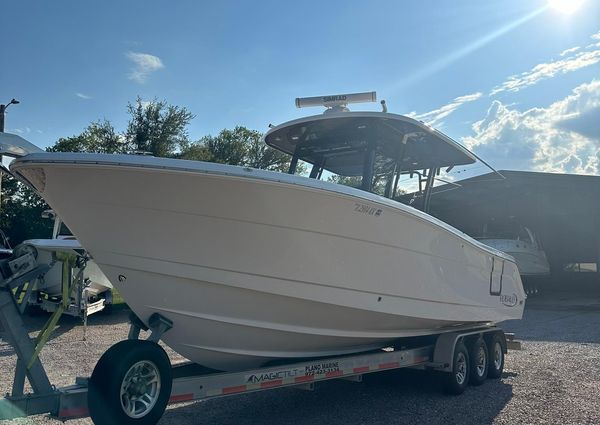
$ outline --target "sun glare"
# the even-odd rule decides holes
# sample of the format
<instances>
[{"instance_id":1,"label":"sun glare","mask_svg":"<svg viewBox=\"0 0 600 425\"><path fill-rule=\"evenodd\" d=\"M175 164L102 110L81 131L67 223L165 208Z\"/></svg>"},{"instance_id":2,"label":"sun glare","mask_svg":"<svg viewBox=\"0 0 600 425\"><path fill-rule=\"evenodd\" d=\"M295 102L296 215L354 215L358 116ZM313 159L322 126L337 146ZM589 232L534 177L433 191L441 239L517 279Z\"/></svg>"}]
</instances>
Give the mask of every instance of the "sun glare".
<instances>
[{"instance_id":1,"label":"sun glare","mask_svg":"<svg viewBox=\"0 0 600 425\"><path fill-rule=\"evenodd\" d=\"M576 12L583 4L586 0L548 0L549 6L563 14L572 14Z\"/></svg>"}]
</instances>

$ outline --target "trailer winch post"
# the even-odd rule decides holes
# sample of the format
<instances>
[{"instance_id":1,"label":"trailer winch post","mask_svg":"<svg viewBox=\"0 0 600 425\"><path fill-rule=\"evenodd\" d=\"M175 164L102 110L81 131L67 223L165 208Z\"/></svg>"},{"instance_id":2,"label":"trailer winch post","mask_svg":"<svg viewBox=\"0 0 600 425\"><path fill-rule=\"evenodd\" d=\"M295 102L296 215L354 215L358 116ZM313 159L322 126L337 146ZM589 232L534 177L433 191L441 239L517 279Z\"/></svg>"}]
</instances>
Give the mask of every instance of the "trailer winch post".
<instances>
[{"instance_id":1,"label":"trailer winch post","mask_svg":"<svg viewBox=\"0 0 600 425\"><path fill-rule=\"evenodd\" d=\"M43 398L47 396L53 396L57 393L49 380L46 372L39 358L34 358L36 346L29 334L21 315L16 301L12 292L13 289L33 280L48 271L49 265L41 265L17 276L13 276L7 279L0 279L0 320L7 338L15 350L18 358L11 394L7 397L9 401L15 401L18 408L22 407L39 396ZM33 395L27 397L23 396L25 379L27 378L33 390ZM47 400L41 403L47 405L53 401ZM33 360L28 368L27 365L31 359Z\"/></svg>"},{"instance_id":2,"label":"trailer winch post","mask_svg":"<svg viewBox=\"0 0 600 425\"><path fill-rule=\"evenodd\" d=\"M39 354L51 335L62 314L69 305L71 295L75 287L75 282L81 280L83 275L83 270L80 270L75 281L72 279L73 267L76 260L76 256L71 254L66 254L58 253L55 258L62 263L63 272L62 275L62 300L58 307L54 312L41 330L36 339L34 352L31 358L28 360L27 367L30 368L34 361L38 359Z\"/></svg>"}]
</instances>

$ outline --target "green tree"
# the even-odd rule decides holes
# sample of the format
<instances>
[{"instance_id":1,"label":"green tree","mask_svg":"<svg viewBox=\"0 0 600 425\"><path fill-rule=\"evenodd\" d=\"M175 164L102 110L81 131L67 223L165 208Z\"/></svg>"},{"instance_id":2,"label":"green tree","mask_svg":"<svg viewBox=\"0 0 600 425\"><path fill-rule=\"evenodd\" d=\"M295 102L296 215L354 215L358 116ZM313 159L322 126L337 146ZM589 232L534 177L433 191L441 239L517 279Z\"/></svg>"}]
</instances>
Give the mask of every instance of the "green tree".
<instances>
[{"instance_id":1,"label":"green tree","mask_svg":"<svg viewBox=\"0 0 600 425\"><path fill-rule=\"evenodd\" d=\"M209 161L218 163L243 166L246 165L246 158L248 147L249 135L251 131L243 127L236 127L232 130L224 129L216 136L205 136L199 140L198 144L204 147L208 155Z\"/></svg>"},{"instance_id":2,"label":"green tree","mask_svg":"<svg viewBox=\"0 0 600 425\"><path fill-rule=\"evenodd\" d=\"M202 161L209 162L213 162L213 157L209 149L203 144L201 139L200 141L190 144L183 148L178 157L180 159Z\"/></svg>"},{"instance_id":3,"label":"green tree","mask_svg":"<svg viewBox=\"0 0 600 425\"><path fill-rule=\"evenodd\" d=\"M53 146L48 148L47 151L54 152L75 152L98 153L125 153L130 150L126 139L116 131L110 122L106 119L93 122L79 135L59 139Z\"/></svg>"},{"instance_id":4,"label":"green tree","mask_svg":"<svg viewBox=\"0 0 600 425\"><path fill-rule=\"evenodd\" d=\"M189 145L183 149L179 157L183 159L192 159L232 165L246 166L254 168L285 172L289 166L290 160L289 156L270 147L263 142L261 133L242 126L236 126L233 130L227 129L222 130L217 136L205 136L196 142Z\"/></svg>"},{"instance_id":5,"label":"green tree","mask_svg":"<svg viewBox=\"0 0 600 425\"><path fill-rule=\"evenodd\" d=\"M167 104L167 102L155 99L150 102L144 102L139 96L134 103L129 103L127 108L131 117L125 133L125 137L131 148L136 151L149 152L155 156L164 157L173 157L178 149L185 149L188 145L187 125L195 116L185 108Z\"/></svg>"},{"instance_id":6,"label":"green tree","mask_svg":"<svg viewBox=\"0 0 600 425\"><path fill-rule=\"evenodd\" d=\"M32 190L27 187L10 176L3 174L0 213L0 228L4 231L13 247L27 239L45 237L51 237L52 223L48 220L44 220L40 218L43 211L49 208L47 204Z\"/></svg>"},{"instance_id":7,"label":"green tree","mask_svg":"<svg viewBox=\"0 0 600 425\"><path fill-rule=\"evenodd\" d=\"M355 188L360 188L362 180L362 176L347 176L335 175L331 175L328 179L328 181L334 183L343 185Z\"/></svg>"},{"instance_id":8,"label":"green tree","mask_svg":"<svg viewBox=\"0 0 600 425\"><path fill-rule=\"evenodd\" d=\"M255 168L282 172L286 172L289 168L291 159L290 156L280 151L274 149L267 145L262 139L262 134L256 131L247 130L252 133L249 135L247 144L246 165ZM299 163L300 167L297 171L303 171L303 165Z\"/></svg>"}]
</instances>

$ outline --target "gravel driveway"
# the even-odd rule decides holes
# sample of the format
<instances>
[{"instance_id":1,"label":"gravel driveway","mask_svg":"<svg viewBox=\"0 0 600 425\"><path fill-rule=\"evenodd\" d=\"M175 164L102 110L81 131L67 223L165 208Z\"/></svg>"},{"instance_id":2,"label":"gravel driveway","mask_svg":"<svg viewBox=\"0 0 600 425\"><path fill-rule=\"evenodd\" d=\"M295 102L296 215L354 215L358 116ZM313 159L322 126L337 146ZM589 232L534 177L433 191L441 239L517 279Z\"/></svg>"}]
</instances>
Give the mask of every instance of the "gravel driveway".
<instances>
[{"instance_id":1,"label":"gravel driveway","mask_svg":"<svg viewBox=\"0 0 600 425\"><path fill-rule=\"evenodd\" d=\"M480 387L471 387L462 396L454 397L441 395L437 380L430 374L411 370L388 372L365 376L363 383L332 381L318 384L315 391L310 392L289 388L193 403L170 406L160 424L192 424L391 424L600 424L600 297L570 298L556 296L529 300L524 320L504 323L504 329L515 333L523 342L523 351L509 351L503 379L489 382ZM98 315L90 317L86 341L83 340L83 328L77 319L64 318L41 356L52 383L58 386L71 384L76 376L89 376L98 357L113 343L126 338L128 329L126 312L116 312L109 316ZM11 347L4 340L0 344L0 393L10 391L16 358ZM12 421L0 421L0 424L60 424L44 416ZM31 329L39 328L44 321L44 317L27 319ZM92 423L89 419L69 421L70 425ZM168 350L173 362L183 361L181 357Z\"/></svg>"}]
</instances>

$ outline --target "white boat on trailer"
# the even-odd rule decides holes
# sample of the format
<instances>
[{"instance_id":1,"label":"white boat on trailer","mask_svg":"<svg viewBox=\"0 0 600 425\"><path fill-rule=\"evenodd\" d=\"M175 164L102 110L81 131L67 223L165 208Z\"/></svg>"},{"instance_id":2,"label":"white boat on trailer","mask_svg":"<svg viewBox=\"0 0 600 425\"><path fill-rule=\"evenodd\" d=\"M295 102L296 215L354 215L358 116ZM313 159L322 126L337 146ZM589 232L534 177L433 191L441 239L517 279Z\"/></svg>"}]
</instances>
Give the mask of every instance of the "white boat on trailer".
<instances>
[{"instance_id":1,"label":"white boat on trailer","mask_svg":"<svg viewBox=\"0 0 600 425\"><path fill-rule=\"evenodd\" d=\"M173 349L194 362L219 370L238 370L262 365L271 360L328 356L371 350L398 338L436 333L464 323L494 322L521 317L525 296L513 258L487 247L420 210L371 193L374 162L385 161L394 169L390 179L418 170L430 170L422 208L427 209L427 198L437 169L475 162L475 156L447 137L414 119L383 112L346 112L338 104L348 102L347 95L324 114L292 121L271 129L264 138L267 144L293 155L290 175L219 164L130 155L35 153L20 157L10 165L11 172L32 186L59 214L143 322L156 312L172 320L175 326L163 339ZM362 176L362 191L292 174L298 159L313 164L312 178L326 170L343 176Z\"/></svg>"},{"instance_id":2,"label":"white boat on trailer","mask_svg":"<svg viewBox=\"0 0 600 425\"><path fill-rule=\"evenodd\" d=\"M452 140L424 124L407 117L383 112L348 112L345 105L364 95L322 97L327 113L286 123L271 129L265 136L266 144L293 155L289 175L226 165L126 155L33 153L22 156L12 163L9 171L35 189L66 222L103 271L115 285L145 327L153 317L166 324L157 335L173 349L197 364L220 370L237 371L295 359L348 355L387 347L404 338L434 335L438 342L446 334L454 341L450 353L455 361L461 328L478 329L503 320L522 318L525 296L514 259L482 244L426 213L432 188L439 169L476 162L475 156ZM132 367L116 374L125 384L130 374L161 376L161 348L128 350L135 359L148 355L141 370ZM426 185L413 207L395 201L399 177L414 174ZM362 180L360 190L318 180L325 171ZM144 386L143 394L153 405L140 407L146 416L160 400L153 388ZM310 178L293 175L299 160L313 165ZM118 361L118 345L104 355L97 369ZM473 357L491 358L485 344L470 344ZM118 412L129 411L132 394L126 387ZM383 173L384 197L373 193L375 176L381 182ZM456 361L444 365L456 376ZM470 363L463 355L463 366Z\"/></svg>"}]
</instances>

